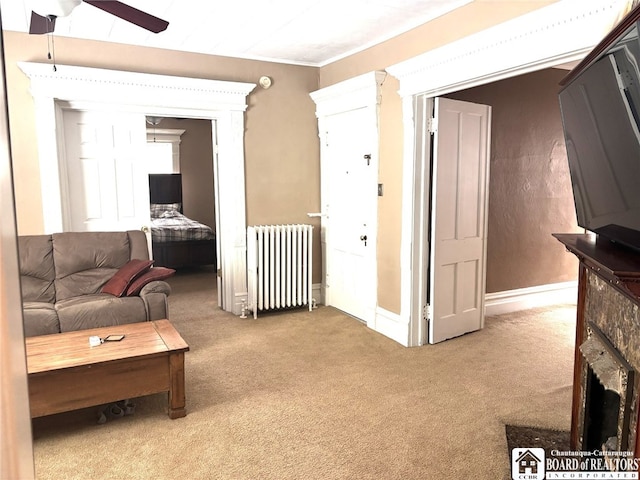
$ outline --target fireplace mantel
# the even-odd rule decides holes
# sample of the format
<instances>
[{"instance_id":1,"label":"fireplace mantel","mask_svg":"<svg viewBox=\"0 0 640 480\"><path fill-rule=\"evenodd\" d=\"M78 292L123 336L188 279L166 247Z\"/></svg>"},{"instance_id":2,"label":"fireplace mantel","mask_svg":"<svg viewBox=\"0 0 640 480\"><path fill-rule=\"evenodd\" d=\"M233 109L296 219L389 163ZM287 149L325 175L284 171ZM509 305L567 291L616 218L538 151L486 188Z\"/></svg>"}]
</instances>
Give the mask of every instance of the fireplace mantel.
<instances>
[{"instance_id":1,"label":"fireplace mantel","mask_svg":"<svg viewBox=\"0 0 640 480\"><path fill-rule=\"evenodd\" d=\"M588 340L593 330L597 330L631 367L636 372L640 372L640 253L600 239L595 234L553 234L559 241L564 244L568 251L577 256L580 262L579 270L573 388L571 435L571 448L579 450L583 447L583 435L587 371L589 367L581 348ZM627 430L623 436L629 443L624 449L634 451L636 457L640 457L639 422L638 408L639 398L639 374L630 377L630 388L627 397L628 417L626 422L621 422Z\"/></svg>"}]
</instances>

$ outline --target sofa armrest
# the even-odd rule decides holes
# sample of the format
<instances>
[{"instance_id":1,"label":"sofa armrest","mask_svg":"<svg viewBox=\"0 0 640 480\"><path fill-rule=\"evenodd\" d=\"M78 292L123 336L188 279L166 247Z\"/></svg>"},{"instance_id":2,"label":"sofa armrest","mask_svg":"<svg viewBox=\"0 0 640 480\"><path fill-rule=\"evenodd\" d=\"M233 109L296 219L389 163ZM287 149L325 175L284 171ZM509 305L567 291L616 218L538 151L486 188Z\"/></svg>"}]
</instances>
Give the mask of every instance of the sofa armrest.
<instances>
[{"instance_id":1,"label":"sofa armrest","mask_svg":"<svg viewBox=\"0 0 640 480\"><path fill-rule=\"evenodd\" d=\"M166 281L152 281L143 287L139 294L141 299L143 300L147 311L147 320L152 321L152 320L167 319L168 317L168 297L171 292L171 287Z\"/></svg>"},{"instance_id":2,"label":"sofa armrest","mask_svg":"<svg viewBox=\"0 0 640 480\"><path fill-rule=\"evenodd\" d=\"M171 287L167 282L160 280L155 280L145 285L141 290L139 294L142 298L143 297L151 293L162 293L169 297L171 291Z\"/></svg>"}]
</instances>

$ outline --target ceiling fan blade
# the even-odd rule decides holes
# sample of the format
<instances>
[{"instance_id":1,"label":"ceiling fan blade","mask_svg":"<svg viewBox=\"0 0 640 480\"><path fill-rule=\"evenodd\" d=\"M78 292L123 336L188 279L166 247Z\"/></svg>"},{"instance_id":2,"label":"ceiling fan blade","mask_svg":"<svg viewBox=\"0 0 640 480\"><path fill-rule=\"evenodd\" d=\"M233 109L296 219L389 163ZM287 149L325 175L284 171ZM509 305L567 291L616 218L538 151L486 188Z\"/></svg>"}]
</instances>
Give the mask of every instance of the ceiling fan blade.
<instances>
[{"instance_id":1,"label":"ceiling fan blade","mask_svg":"<svg viewBox=\"0 0 640 480\"><path fill-rule=\"evenodd\" d=\"M45 34L54 32L56 17L54 16L50 16L48 17L42 16L32 11L30 23L29 34Z\"/></svg>"},{"instance_id":2,"label":"ceiling fan blade","mask_svg":"<svg viewBox=\"0 0 640 480\"><path fill-rule=\"evenodd\" d=\"M169 23L166 21L142 11L116 0L83 0L84 2L100 9L131 23L139 26L154 33L158 33L165 30Z\"/></svg>"}]
</instances>

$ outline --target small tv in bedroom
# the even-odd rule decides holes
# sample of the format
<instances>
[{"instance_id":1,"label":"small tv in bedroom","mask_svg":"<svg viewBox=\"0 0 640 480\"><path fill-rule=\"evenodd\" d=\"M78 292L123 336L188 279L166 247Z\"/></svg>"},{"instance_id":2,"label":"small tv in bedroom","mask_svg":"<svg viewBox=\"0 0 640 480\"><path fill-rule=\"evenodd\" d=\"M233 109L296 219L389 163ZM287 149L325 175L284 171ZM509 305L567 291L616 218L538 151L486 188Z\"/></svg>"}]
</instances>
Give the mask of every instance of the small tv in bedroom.
<instances>
[{"instance_id":1,"label":"small tv in bedroom","mask_svg":"<svg viewBox=\"0 0 640 480\"><path fill-rule=\"evenodd\" d=\"M607 239L640 251L640 44L638 33L639 8L635 8L561 83L559 98L578 225Z\"/></svg>"}]
</instances>

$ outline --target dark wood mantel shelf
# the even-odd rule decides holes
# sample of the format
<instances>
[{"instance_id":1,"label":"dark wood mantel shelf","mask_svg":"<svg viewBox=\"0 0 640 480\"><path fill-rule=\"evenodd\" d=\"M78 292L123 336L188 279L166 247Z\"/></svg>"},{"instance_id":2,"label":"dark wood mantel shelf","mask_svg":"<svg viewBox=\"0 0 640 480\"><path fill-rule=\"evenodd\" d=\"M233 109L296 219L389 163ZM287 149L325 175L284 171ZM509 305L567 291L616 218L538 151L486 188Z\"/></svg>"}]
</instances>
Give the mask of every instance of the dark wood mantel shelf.
<instances>
[{"instance_id":1,"label":"dark wood mantel shelf","mask_svg":"<svg viewBox=\"0 0 640 480\"><path fill-rule=\"evenodd\" d=\"M623 293L631 297L636 302L640 301L640 253L615 244L607 240L599 240L595 234L552 234L557 239L587 267L593 270L619 289Z\"/></svg>"}]
</instances>

